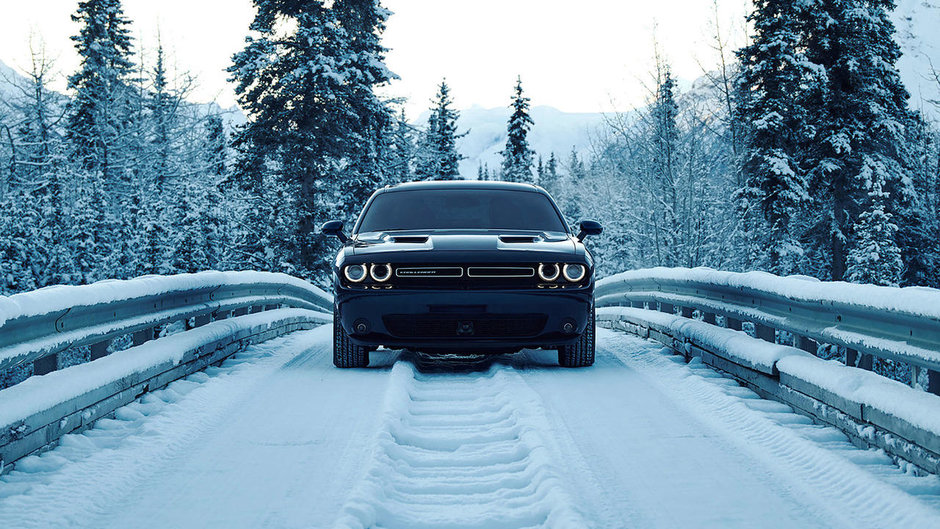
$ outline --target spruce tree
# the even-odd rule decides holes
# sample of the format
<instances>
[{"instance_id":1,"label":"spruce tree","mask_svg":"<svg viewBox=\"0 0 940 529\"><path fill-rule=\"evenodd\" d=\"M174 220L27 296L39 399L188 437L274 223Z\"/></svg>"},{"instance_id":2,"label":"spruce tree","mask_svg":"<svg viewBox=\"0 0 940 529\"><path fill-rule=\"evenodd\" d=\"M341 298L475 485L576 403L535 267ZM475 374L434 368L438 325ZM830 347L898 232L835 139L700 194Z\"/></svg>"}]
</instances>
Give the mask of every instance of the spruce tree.
<instances>
[{"instance_id":1,"label":"spruce tree","mask_svg":"<svg viewBox=\"0 0 940 529\"><path fill-rule=\"evenodd\" d=\"M427 126L420 136L416 161L415 176L417 180L450 180L459 179L459 163L464 157L459 154L456 145L457 140L467 134L457 132L457 121L460 113L452 108L453 101L450 96L450 89L445 80L440 83L438 92L433 100Z\"/></svg>"},{"instance_id":2,"label":"spruce tree","mask_svg":"<svg viewBox=\"0 0 940 529\"><path fill-rule=\"evenodd\" d=\"M515 87L511 106L513 110L508 121L507 130L507 141L504 149L501 153L503 157L502 166L502 180L512 182L533 183L532 171L534 152L530 149L527 136L534 123L529 114L529 98L524 96L521 81L521 77L517 77L517 82Z\"/></svg>"},{"instance_id":3,"label":"spruce tree","mask_svg":"<svg viewBox=\"0 0 940 529\"><path fill-rule=\"evenodd\" d=\"M388 162L384 171L386 175L388 182L393 184L411 180L413 176L413 167L415 155L414 134L413 128L407 121L404 110L401 111L392 127L391 147L388 154Z\"/></svg>"},{"instance_id":4,"label":"spruce tree","mask_svg":"<svg viewBox=\"0 0 940 529\"><path fill-rule=\"evenodd\" d=\"M79 34L72 37L81 60L81 68L69 78L68 86L74 93L67 125L68 136L73 150L73 157L85 170L102 171L105 181L111 181L111 172L118 163L116 159L125 123L126 106L129 95L125 81L132 73L132 43L128 27L129 21L125 18L120 0L85 0L79 2L77 12L72 16L72 20L82 25Z\"/></svg>"},{"instance_id":5,"label":"spruce tree","mask_svg":"<svg viewBox=\"0 0 940 529\"><path fill-rule=\"evenodd\" d=\"M559 183L558 164L554 152L551 152L539 181L539 185L547 191L553 196L556 196L559 190Z\"/></svg>"},{"instance_id":6,"label":"spruce tree","mask_svg":"<svg viewBox=\"0 0 940 529\"><path fill-rule=\"evenodd\" d=\"M827 74L817 90L821 95L806 107L817 133L807 166L814 168L811 174L811 190L820 210L815 229L810 232L810 240L819 255L827 258L828 266L818 272L836 280L864 276L867 272L848 268L847 256L856 244L866 244L868 236L858 237L863 212L872 213L880 209L896 221L899 229L892 242L897 249L906 248L902 256L906 271L905 284L912 279L910 274L924 274L916 265L926 241L918 241L923 222L919 212L918 198L912 184L917 162L914 155L919 119L907 106L908 96L895 66L902 52L894 38L895 29L889 17L895 0L821 0L816 8L807 12L806 57ZM870 193L878 183L885 194L877 207ZM865 228L874 220L869 215Z\"/></svg>"},{"instance_id":7,"label":"spruce tree","mask_svg":"<svg viewBox=\"0 0 940 529\"><path fill-rule=\"evenodd\" d=\"M647 137L651 158L648 170L648 187L652 201L661 205L661 213L655 218L651 240L657 257L655 262L660 266L681 266L680 256L684 248L680 248L682 224L682 204L679 159L678 105L676 99L676 84L668 66L657 64L657 86L650 110Z\"/></svg>"},{"instance_id":8,"label":"spruce tree","mask_svg":"<svg viewBox=\"0 0 940 529\"><path fill-rule=\"evenodd\" d=\"M378 40L388 14L375 0L253 0L257 11L245 48L234 56L230 71L242 107L249 115L249 122L237 134L235 143L242 155L236 173L244 188L252 190L254 201L280 195L283 189L298 193L297 210L289 212L281 208L267 208L268 214L292 216L266 219L262 224L269 232L260 239L275 241L271 228L278 226L277 238L287 237L289 244L257 248L257 259L285 270L293 269L308 277L326 272L330 242L318 233L319 224L333 217L349 221L382 177L381 171L386 132L392 119L387 106L373 91L393 77L384 65L384 51ZM297 253L272 257L268 253L279 249ZM277 189L263 190L265 184L273 185Z\"/></svg>"},{"instance_id":9,"label":"spruce tree","mask_svg":"<svg viewBox=\"0 0 940 529\"><path fill-rule=\"evenodd\" d=\"M171 129L173 127L174 101L169 89L163 47L161 42L157 49L157 59L152 73L153 77L153 88L147 103L152 130L150 141L152 153L152 171L158 192L162 192L171 172L172 142Z\"/></svg>"},{"instance_id":10,"label":"spruce tree","mask_svg":"<svg viewBox=\"0 0 940 529\"><path fill-rule=\"evenodd\" d=\"M225 176L227 167L227 151L228 139L221 116L217 114L213 114L208 116L204 125L205 133L205 140L202 149L205 164L208 174L215 176Z\"/></svg>"},{"instance_id":11,"label":"spruce tree","mask_svg":"<svg viewBox=\"0 0 940 529\"><path fill-rule=\"evenodd\" d=\"M813 77L813 69L802 53L804 5L787 0L756 0L754 10L748 18L755 27L751 43L737 53L742 66L737 93L737 117L743 130L744 153L741 157L741 166L745 187L738 191L739 207L750 241L751 265L765 266L773 273L784 275L795 273L803 256L796 223L808 198L805 171L801 165L803 153L810 139L805 106L808 100L804 87ZM767 263L758 256L766 252Z\"/></svg>"},{"instance_id":12,"label":"spruce tree","mask_svg":"<svg viewBox=\"0 0 940 529\"><path fill-rule=\"evenodd\" d=\"M878 179L869 194L870 204L867 210L861 214L855 230L855 239L848 257L847 279L852 282L891 286L899 286L903 265L901 254L896 242L897 226L893 221L892 215L886 211L885 206L890 196L882 189L882 182Z\"/></svg>"},{"instance_id":13,"label":"spruce tree","mask_svg":"<svg viewBox=\"0 0 940 529\"><path fill-rule=\"evenodd\" d=\"M388 102L376 94L376 88L384 86L398 77L385 66L386 49L380 41L391 12L381 6L380 0L334 0L331 10L345 37L344 50L346 57L343 66L349 82L344 85L343 100L348 109L338 115L344 120L342 129L347 149L341 155L343 170L339 172L340 181L333 182L345 194L330 217L352 221L375 189L387 183L388 176L384 173L393 147L390 140L396 125L396 117ZM330 256L322 256L321 268L328 268Z\"/></svg>"},{"instance_id":14,"label":"spruce tree","mask_svg":"<svg viewBox=\"0 0 940 529\"><path fill-rule=\"evenodd\" d=\"M583 189L587 179L587 172L583 161L579 155L576 148L572 146L565 169L567 173L563 180L563 184L559 190L560 196L557 197L563 213L570 223L575 223L580 220L582 213L581 198Z\"/></svg>"}]
</instances>

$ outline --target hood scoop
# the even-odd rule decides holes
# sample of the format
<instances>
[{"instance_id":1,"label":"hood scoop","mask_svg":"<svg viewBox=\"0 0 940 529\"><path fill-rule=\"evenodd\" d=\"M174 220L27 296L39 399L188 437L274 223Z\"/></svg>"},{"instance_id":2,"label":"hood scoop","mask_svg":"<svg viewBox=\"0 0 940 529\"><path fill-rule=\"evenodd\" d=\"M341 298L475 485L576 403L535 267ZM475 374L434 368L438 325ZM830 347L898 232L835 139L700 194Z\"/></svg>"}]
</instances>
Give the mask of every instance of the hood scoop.
<instances>
[{"instance_id":1,"label":"hood scoop","mask_svg":"<svg viewBox=\"0 0 940 529\"><path fill-rule=\"evenodd\" d=\"M500 235L499 240L504 243L513 244L522 244L540 242L543 238L539 236L523 235Z\"/></svg>"},{"instance_id":2,"label":"hood scoop","mask_svg":"<svg viewBox=\"0 0 940 529\"><path fill-rule=\"evenodd\" d=\"M414 236L408 235L404 235L400 236L392 236L388 238L389 242L395 243L416 244L423 244L428 241L429 237L425 235Z\"/></svg>"}]
</instances>

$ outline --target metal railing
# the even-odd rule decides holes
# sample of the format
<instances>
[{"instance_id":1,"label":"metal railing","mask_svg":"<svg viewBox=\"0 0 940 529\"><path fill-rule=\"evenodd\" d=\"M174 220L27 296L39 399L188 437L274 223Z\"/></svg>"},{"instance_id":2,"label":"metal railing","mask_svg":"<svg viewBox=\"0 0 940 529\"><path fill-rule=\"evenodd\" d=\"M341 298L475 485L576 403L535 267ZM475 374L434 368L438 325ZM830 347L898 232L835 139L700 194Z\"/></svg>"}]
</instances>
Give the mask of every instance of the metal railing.
<instances>
[{"instance_id":1,"label":"metal railing","mask_svg":"<svg viewBox=\"0 0 940 529\"><path fill-rule=\"evenodd\" d=\"M33 362L35 375L46 375L58 368L57 355L76 347L90 347L91 362L44 377L36 377L0 391L0 474L17 461L55 444L63 435L89 429L97 420L146 393L225 360L250 345L300 330L314 328L328 322L333 308L331 296L307 282L283 274L250 272L204 272L171 276L152 276L123 281L107 281L85 286L54 287L8 297L0 297L0 370ZM164 336L159 331L176 322L178 333ZM110 347L112 341L125 336L118 348ZM159 338L155 344L144 343Z\"/></svg>"},{"instance_id":2,"label":"metal railing","mask_svg":"<svg viewBox=\"0 0 940 529\"><path fill-rule=\"evenodd\" d=\"M788 332L793 346L815 354L820 344L831 344L845 348L845 364L871 371L874 357L894 360L911 365L911 385L917 384L921 370L926 370L928 391L940 395L940 290L914 287L896 288L818 281L800 277L780 277L762 273L734 273L703 269L674 269L658 268L625 272L598 281L595 301L598 307L629 306L680 314L690 319L697 310L705 323L717 324L720 315L725 327L741 331L744 322L753 322L756 337L772 342L779 341L778 330Z\"/></svg>"},{"instance_id":3,"label":"metal railing","mask_svg":"<svg viewBox=\"0 0 940 529\"><path fill-rule=\"evenodd\" d=\"M57 369L57 355L74 347L89 346L92 360L107 355L111 341L120 336L132 335L132 345L139 345L156 337L163 326L182 321L187 329L204 325L214 320L281 307L302 308L332 313L332 297L306 282L284 274L257 272L202 272L172 276L152 276L120 281L106 281L84 286L61 286L0 298L0 372L33 361L35 374L44 374Z\"/></svg>"}]
</instances>

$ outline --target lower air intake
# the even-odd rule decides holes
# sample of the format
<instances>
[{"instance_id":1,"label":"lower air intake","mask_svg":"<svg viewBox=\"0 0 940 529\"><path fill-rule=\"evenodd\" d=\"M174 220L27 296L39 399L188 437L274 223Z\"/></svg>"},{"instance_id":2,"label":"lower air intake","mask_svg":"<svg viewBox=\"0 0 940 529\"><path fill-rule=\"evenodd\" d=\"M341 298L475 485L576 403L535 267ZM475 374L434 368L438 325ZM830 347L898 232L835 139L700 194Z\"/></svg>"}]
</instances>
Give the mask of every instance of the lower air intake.
<instances>
[{"instance_id":1,"label":"lower air intake","mask_svg":"<svg viewBox=\"0 0 940 529\"><path fill-rule=\"evenodd\" d=\"M383 321L389 333L395 337L408 338L438 338L461 337L490 338L520 338L536 336L543 332L548 316L535 314L527 315L470 315L463 317L456 315L401 314L383 316Z\"/></svg>"}]
</instances>

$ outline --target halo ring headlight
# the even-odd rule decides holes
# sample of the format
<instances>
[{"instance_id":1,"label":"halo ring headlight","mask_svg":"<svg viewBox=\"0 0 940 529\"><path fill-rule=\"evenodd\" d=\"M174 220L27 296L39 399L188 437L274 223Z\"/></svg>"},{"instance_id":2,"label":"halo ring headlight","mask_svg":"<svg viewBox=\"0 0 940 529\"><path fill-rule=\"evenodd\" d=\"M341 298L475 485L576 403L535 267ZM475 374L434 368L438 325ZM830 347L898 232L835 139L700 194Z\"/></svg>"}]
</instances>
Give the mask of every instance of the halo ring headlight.
<instances>
[{"instance_id":1,"label":"halo ring headlight","mask_svg":"<svg viewBox=\"0 0 940 529\"><path fill-rule=\"evenodd\" d=\"M369 273L372 279L377 282L385 282L389 280L392 274L392 268L390 264L372 264L369 269Z\"/></svg>"},{"instance_id":2,"label":"halo ring headlight","mask_svg":"<svg viewBox=\"0 0 940 529\"><path fill-rule=\"evenodd\" d=\"M538 274L540 279L547 282L555 281L559 276L561 272L561 267L556 263L541 263L538 267Z\"/></svg>"},{"instance_id":3,"label":"halo ring headlight","mask_svg":"<svg viewBox=\"0 0 940 529\"><path fill-rule=\"evenodd\" d=\"M367 277L367 267L363 264L355 264L351 265L347 265L344 269L344 275L347 280L354 283L362 282Z\"/></svg>"},{"instance_id":4,"label":"halo ring headlight","mask_svg":"<svg viewBox=\"0 0 940 529\"><path fill-rule=\"evenodd\" d=\"M567 263L562 268L562 272L566 280L570 282L576 282L580 281L585 277L587 269L584 265L573 263Z\"/></svg>"}]
</instances>

